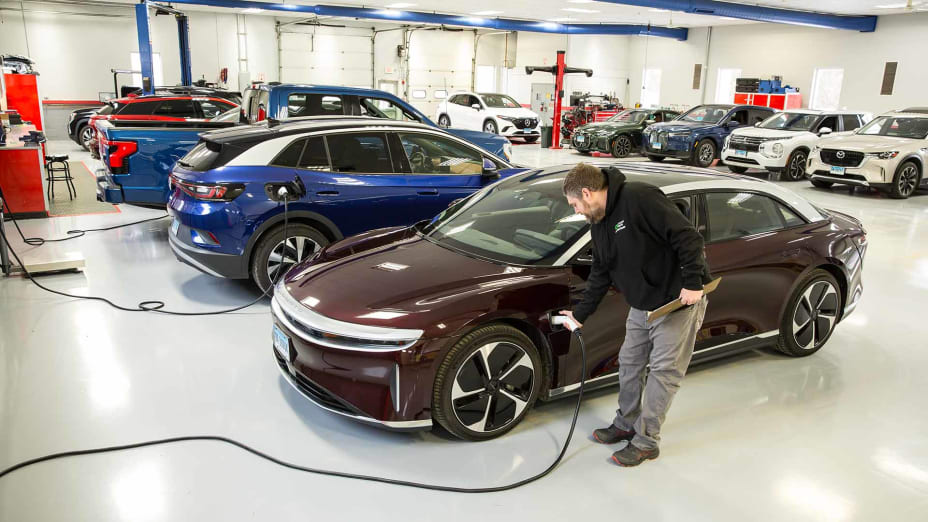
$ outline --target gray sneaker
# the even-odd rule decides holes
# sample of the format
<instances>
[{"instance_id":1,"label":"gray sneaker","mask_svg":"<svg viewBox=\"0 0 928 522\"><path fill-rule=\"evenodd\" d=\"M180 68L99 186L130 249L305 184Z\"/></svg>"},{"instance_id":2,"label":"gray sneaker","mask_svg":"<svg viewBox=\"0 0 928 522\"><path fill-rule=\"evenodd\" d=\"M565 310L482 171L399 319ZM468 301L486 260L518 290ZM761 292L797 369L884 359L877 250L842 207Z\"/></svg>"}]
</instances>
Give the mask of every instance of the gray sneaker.
<instances>
[{"instance_id":1,"label":"gray sneaker","mask_svg":"<svg viewBox=\"0 0 928 522\"><path fill-rule=\"evenodd\" d=\"M601 444L614 444L624 440L625 441L631 441L635 434L635 431L625 431L620 429L613 425L608 427L594 430L593 435L594 439Z\"/></svg>"}]
</instances>

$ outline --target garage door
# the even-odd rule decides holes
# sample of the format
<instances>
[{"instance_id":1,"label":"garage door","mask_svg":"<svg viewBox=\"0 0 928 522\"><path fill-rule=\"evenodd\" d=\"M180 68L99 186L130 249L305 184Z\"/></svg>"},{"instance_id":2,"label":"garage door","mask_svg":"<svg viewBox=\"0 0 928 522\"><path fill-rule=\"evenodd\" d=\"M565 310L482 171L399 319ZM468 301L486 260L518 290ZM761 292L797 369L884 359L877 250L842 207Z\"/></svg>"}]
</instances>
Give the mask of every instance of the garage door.
<instances>
[{"instance_id":1,"label":"garage door","mask_svg":"<svg viewBox=\"0 0 928 522\"><path fill-rule=\"evenodd\" d=\"M355 35L337 34L294 30L292 31L281 31L279 43L280 55L280 81L284 83L308 83L328 85L337 85L368 88L372 86L372 75L371 66L372 54L370 32Z\"/></svg>"}]
</instances>

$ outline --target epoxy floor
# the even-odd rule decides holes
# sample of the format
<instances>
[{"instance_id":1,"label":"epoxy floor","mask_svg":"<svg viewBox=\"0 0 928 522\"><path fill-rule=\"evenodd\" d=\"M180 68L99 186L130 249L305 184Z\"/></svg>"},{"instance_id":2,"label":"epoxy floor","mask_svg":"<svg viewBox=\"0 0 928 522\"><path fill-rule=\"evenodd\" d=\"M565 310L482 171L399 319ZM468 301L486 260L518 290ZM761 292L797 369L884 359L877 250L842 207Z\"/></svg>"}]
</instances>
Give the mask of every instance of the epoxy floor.
<instances>
[{"instance_id":1,"label":"epoxy floor","mask_svg":"<svg viewBox=\"0 0 928 522\"><path fill-rule=\"evenodd\" d=\"M764 349L690 369L665 423L661 458L632 469L617 468L608 460L613 449L590 442L589 432L611 421L615 406L615 389L596 393L584 402L575 438L561 467L545 479L511 492L480 495L438 493L306 474L278 467L231 446L208 442L193 442L38 464L0 479L0 521L461 520L644 520L673 521L928 520L928 377L928 193L900 202L872 193L842 189L823 191L799 182L787 185L820 205L853 214L864 221L870 236L863 301L818 354L797 360ZM21 277L0 280L0 468L43 454L181 435L216 434L231 437L286 460L315 467L461 486L487 486L511 482L541 471L554 458L567 431L574 403L571 399L540 405L511 435L485 443L463 443L430 433L400 434L373 429L332 415L303 400L280 376L271 353L269 308L264 302L237 313L212 317L175 317L116 311L102 304L46 294ZM13 237L15 250L33 260L78 251L87 261L83 273L41 277L43 285L73 293L104 296L124 305L161 298L170 309L187 311L226 308L258 296L248 283L214 279L176 261L167 244L167 219L56 244L29 248ZM25 233L55 238L72 228L114 224L158 215L158 211L122 206L119 214L23 221ZM532 166L583 160L573 152L518 146L515 160ZM59 141L52 149L73 151L74 145Z\"/></svg>"}]
</instances>

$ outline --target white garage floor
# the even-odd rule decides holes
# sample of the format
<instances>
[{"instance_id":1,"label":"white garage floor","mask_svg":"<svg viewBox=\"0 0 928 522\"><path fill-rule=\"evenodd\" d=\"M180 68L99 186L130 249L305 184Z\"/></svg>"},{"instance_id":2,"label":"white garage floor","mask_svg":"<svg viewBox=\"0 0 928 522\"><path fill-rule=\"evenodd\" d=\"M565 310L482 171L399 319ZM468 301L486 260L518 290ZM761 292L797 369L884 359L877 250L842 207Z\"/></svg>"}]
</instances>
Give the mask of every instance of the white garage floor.
<instances>
[{"instance_id":1,"label":"white garage floor","mask_svg":"<svg viewBox=\"0 0 928 522\"><path fill-rule=\"evenodd\" d=\"M928 380L923 373L928 365L928 193L901 202L868 192L822 191L802 183L787 185L817 203L862 218L870 235L863 301L818 354L795 360L764 349L691 369L664 426L661 458L632 469L618 468L608 459L613 449L590 442L589 432L613 419L615 389L599 392L584 402L576 436L564 463L551 476L518 490L480 496L429 492L306 474L278 467L233 447L211 442L193 442L43 463L0 478L0 521L95 520L473 520L481 515L492 520L782 520L924 520L928 511ZM463 443L430 433L397 434L366 427L330 414L307 402L281 379L271 352L269 308L265 302L229 316L186 318L118 312L102 304L48 295L21 278L0 281L0 467L48 453L182 435L213 434L229 436L286 460L321 468L462 486L486 486L512 482L542 470L553 459L565 435L574 404L572 399L541 405L511 435L485 443ZM45 276L42 284L74 293L106 296L123 305L159 298L176 311L219 309L254 299L257 294L248 283L215 279L176 262L166 242L168 222L164 220L32 248L11 237L17 251L33 259L78 250L87 260L81 274ZM123 205L120 214L24 221L25 234L55 237L72 228L114 224L159 214ZM516 160L533 166L581 160L571 151L542 151L536 146L518 146ZM52 150L74 150L72 143L58 142Z\"/></svg>"}]
</instances>

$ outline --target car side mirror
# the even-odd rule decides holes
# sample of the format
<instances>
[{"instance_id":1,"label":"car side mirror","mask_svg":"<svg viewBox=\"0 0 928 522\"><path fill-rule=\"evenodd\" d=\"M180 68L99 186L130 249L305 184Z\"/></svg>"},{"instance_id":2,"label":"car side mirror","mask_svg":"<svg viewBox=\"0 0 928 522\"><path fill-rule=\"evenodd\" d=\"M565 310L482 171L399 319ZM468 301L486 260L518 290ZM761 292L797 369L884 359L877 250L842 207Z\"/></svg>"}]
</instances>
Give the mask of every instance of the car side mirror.
<instances>
[{"instance_id":1,"label":"car side mirror","mask_svg":"<svg viewBox=\"0 0 928 522\"><path fill-rule=\"evenodd\" d=\"M482 176L487 177L494 177L499 176L499 169L496 163L488 158L483 158Z\"/></svg>"},{"instance_id":2,"label":"car side mirror","mask_svg":"<svg viewBox=\"0 0 928 522\"><path fill-rule=\"evenodd\" d=\"M754 127L760 127L762 122L755 122Z\"/></svg>"},{"instance_id":3,"label":"car side mirror","mask_svg":"<svg viewBox=\"0 0 928 522\"><path fill-rule=\"evenodd\" d=\"M483 109L482 108L480 104L472 104L471 107L472 108L479 111Z\"/></svg>"},{"instance_id":4,"label":"car side mirror","mask_svg":"<svg viewBox=\"0 0 928 522\"><path fill-rule=\"evenodd\" d=\"M824 127L820 129L818 134L821 136L824 135L830 134L834 131L830 128L828 127Z\"/></svg>"},{"instance_id":5,"label":"car side mirror","mask_svg":"<svg viewBox=\"0 0 928 522\"><path fill-rule=\"evenodd\" d=\"M730 120L727 124L726 126L729 128L734 128L740 126L740 123L734 120Z\"/></svg>"},{"instance_id":6,"label":"car side mirror","mask_svg":"<svg viewBox=\"0 0 928 522\"><path fill-rule=\"evenodd\" d=\"M645 121L645 122L646 125L650 125L658 122L657 121L656 119L649 119Z\"/></svg>"}]
</instances>

